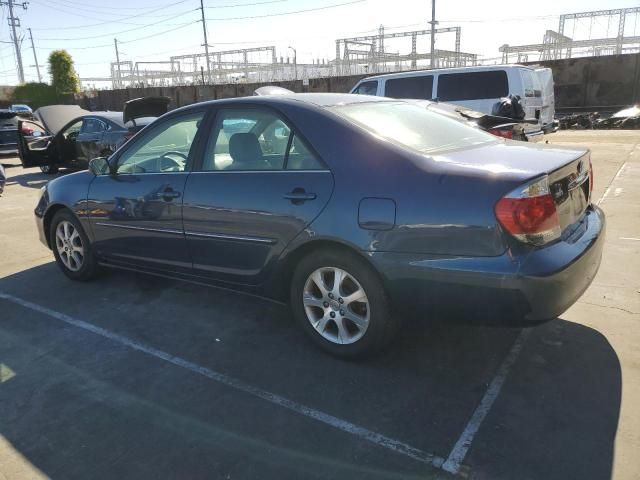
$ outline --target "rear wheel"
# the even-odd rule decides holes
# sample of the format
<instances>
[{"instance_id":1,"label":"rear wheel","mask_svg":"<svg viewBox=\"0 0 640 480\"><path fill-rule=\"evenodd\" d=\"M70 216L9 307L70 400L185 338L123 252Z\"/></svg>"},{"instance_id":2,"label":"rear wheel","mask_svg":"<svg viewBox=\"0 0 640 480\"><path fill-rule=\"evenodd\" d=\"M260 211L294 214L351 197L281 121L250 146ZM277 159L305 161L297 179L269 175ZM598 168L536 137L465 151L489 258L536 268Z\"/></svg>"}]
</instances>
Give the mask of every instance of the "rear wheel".
<instances>
[{"instance_id":1,"label":"rear wheel","mask_svg":"<svg viewBox=\"0 0 640 480\"><path fill-rule=\"evenodd\" d=\"M54 174L58 172L58 168L57 166L49 165L43 165L39 167L43 174Z\"/></svg>"},{"instance_id":2,"label":"rear wheel","mask_svg":"<svg viewBox=\"0 0 640 480\"><path fill-rule=\"evenodd\" d=\"M334 355L346 358L360 357L374 353L391 342L397 330L397 324L390 314L389 302L377 272L364 261L355 255L335 251L323 251L314 253L300 261L293 276L291 288L291 305L294 315L304 330L317 345Z\"/></svg>"},{"instance_id":3,"label":"rear wheel","mask_svg":"<svg viewBox=\"0 0 640 480\"><path fill-rule=\"evenodd\" d=\"M97 263L94 257L90 242L78 220L68 210L60 210L54 217L51 223L50 234L50 242L56 261L58 265L65 275L74 280L86 281L95 277L97 270Z\"/></svg>"}]
</instances>

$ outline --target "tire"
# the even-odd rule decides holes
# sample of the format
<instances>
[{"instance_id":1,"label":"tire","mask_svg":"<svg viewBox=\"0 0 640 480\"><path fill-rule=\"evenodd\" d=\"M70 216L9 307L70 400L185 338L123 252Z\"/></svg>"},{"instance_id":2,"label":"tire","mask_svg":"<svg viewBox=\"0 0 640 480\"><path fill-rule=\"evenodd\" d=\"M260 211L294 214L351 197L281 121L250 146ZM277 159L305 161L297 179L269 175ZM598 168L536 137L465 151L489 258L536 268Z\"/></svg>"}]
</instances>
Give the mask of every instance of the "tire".
<instances>
[{"instance_id":1,"label":"tire","mask_svg":"<svg viewBox=\"0 0 640 480\"><path fill-rule=\"evenodd\" d=\"M49 233L50 242L57 264L66 276L73 280L82 281L87 281L93 279L97 273L97 263L93 253L92 246L80 223L70 211L66 210L61 210L55 214L52 220ZM59 229L62 236L58 236Z\"/></svg>"},{"instance_id":2,"label":"tire","mask_svg":"<svg viewBox=\"0 0 640 480\"><path fill-rule=\"evenodd\" d=\"M352 254L331 250L315 251L301 260L294 272L290 288L290 304L295 318L306 333L318 346L335 356L343 358L359 358L371 355L379 351L392 341L398 329L398 324L390 314L390 303L378 274L366 261ZM340 289L335 286L336 274L342 278ZM323 283L324 290L319 287Z\"/></svg>"},{"instance_id":3,"label":"tire","mask_svg":"<svg viewBox=\"0 0 640 480\"><path fill-rule=\"evenodd\" d=\"M54 174L58 173L58 168L57 166L49 165L41 165L40 168L41 172L45 174Z\"/></svg>"}]
</instances>

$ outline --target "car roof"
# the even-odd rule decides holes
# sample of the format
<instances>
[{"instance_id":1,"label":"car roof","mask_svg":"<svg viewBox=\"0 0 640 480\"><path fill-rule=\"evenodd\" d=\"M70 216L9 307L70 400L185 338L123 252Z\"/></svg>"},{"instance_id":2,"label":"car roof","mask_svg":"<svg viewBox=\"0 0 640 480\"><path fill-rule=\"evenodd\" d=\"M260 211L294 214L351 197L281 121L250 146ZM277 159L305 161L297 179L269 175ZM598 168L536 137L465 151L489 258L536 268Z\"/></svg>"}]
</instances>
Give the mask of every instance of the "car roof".
<instances>
[{"instance_id":1,"label":"car roof","mask_svg":"<svg viewBox=\"0 0 640 480\"><path fill-rule=\"evenodd\" d=\"M528 66L517 64L502 64L498 65L488 65L448 68L415 70L377 75L368 76L358 81L358 83L366 81L391 78L398 78L433 74L448 73L457 73L485 71L512 69L524 69L535 70Z\"/></svg>"},{"instance_id":2,"label":"car roof","mask_svg":"<svg viewBox=\"0 0 640 480\"><path fill-rule=\"evenodd\" d=\"M294 93L290 94L283 94L258 96L238 97L214 100L196 103L173 110L171 113L196 109L205 105L218 105L222 106L226 104L261 104L270 105L300 103L304 103L320 107L332 107L342 105L362 103L381 102L400 102L404 100L400 99L392 99L383 97L342 93Z\"/></svg>"}]
</instances>

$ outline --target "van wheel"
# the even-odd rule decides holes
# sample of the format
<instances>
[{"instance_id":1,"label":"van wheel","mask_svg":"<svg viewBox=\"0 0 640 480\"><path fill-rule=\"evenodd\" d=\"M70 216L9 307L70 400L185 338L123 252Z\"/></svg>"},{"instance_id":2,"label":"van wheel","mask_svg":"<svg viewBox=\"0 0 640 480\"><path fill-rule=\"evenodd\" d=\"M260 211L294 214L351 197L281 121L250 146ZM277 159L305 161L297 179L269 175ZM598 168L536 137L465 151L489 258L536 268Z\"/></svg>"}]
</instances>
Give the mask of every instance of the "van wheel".
<instances>
[{"instance_id":1,"label":"van wheel","mask_svg":"<svg viewBox=\"0 0 640 480\"><path fill-rule=\"evenodd\" d=\"M363 357L377 352L392 341L398 328L396 321L392 318L387 296L377 272L363 260L352 254L327 250L314 253L304 258L298 265L292 278L290 303L294 316L304 330L314 342L326 351L338 357L349 358Z\"/></svg>"},{"instance_id":2,"label":"van wheel","mask_svg":"<svg viewBox=\"0 0 640 480\"><path fill-rule=\"evenodd\" d=\"M43 174L55 174L58 172L58 168L57 166L49 165L43 165L39 167Z\"/></svg>"}]
</instances>

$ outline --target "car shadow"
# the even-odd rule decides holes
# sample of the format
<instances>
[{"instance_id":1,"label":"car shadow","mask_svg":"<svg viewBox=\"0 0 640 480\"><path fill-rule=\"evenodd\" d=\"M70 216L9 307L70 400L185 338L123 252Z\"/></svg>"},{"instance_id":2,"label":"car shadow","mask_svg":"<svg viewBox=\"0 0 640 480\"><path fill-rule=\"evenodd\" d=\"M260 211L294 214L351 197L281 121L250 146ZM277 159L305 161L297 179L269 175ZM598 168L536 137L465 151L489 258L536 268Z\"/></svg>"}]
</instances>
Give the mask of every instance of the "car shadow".
<instances>
[{"instance_id":1,"label":"car shadow","mask_svg":"<svg viewBox=\"0 0 640 480\"><path fill-rule=\"evenodd\" d=\"M122 345L0 298L0 403L3 407L0 434L27 464L49 476L64 478L220 478L232 477L290 478L426 478L424 465L291 413L148 356L136 353ZM371 359L356 362L335 359L316 349L295 324L287 307L237 293L154 277L113 271L90 283L74 283L63 276L52 262L0 279L0 291L45 307L212 370L445 458L466 426L521 330L437 322L409 322L388 350ZM532 328L497 400L477 434L463 465L472 478L610 479L622 388L620 365L616 353L604 336L589 327L560 319Z\"/></svg>"},{"instance_id":2,"label":"car shadow","mask_svg":"<svg viewBox=\"0 0 640 480\"><path fill-rule=\"evenodd\" d=\"M39 189L50 181L60 176L63 176L73 171L69 170L63 170L55 174L46 174L38 172L32 172L9 176L6 182L6 186L19 185L23 187Z\"/></svg>"}]
</instances>

